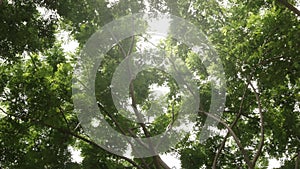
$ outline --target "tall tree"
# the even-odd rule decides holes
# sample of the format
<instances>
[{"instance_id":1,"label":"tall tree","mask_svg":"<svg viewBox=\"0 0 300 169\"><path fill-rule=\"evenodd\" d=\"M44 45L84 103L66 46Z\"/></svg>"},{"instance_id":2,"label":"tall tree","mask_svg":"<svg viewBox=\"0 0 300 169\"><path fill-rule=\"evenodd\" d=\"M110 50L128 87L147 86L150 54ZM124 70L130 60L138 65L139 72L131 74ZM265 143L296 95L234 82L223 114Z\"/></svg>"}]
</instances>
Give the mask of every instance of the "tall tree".
<instances>
[{"instance_id":1,"label":"tall tree","mask_svg":"<svg viewBox=\"0 0 300 169\"><path fill-rule=\"evenodd\" d=\"M171 38L167 39L156 46L170 53L174 52L199 79L197 83L201 99L195 131L196 139L187 136L167 152L175 152L179 154L182 168L267 168L270 157L283 161L281 168L297 168L300 164L300 111L299 106L300 94L300 33L299 12L294 1L279 0L257 1L232 0L226 1L186 1L182 0L148 1L122 1L111 3L101 0L71 0L65 1L5 0L0 2L0 79L0 110L2 117L0 121L0 168L122 168L171 168L158 156L132 159L114 154L105 150L86 134L77 117L72 100L72 74L79 52L92 34L104 25L117 18L137 12L154 11L166 12L183 18L190 21L209 38L221 59L225 70L227 87L226 92L226 106L222 117L214 116L208 113L211 95L211 85L203 82L209 77L206 68L187 46ZM153 95L153 86L168 87L171 92L159 99L168 101L167 111L158 106L152 108L152 112L166 112L149 123L136 123L128 120L115 107L110 90L112 78L119 64L131 54L139 50L138 44L143 41L148 42L147 36L136 35L118 43L108 52L99 68L99 72L96 77L96 97L100 111L111 126L120 133L132 137L145 137L154 136L163 132L176 120L182 100L178 95L178 84L168 73L154 69L143 70L130 85L129 94L132 106L145 111L150 109L150 104L159 105L150 99ZM80 43L77 53L65 53L60 42L55 37L57 32L62 30L71 32L71 36ZM220 122L217 127L221 134L212 135L203 143L198 140L206 117ZM73 161L71 147L80 150L83 161L79 163Z\"/></svg>"}]
</instances>

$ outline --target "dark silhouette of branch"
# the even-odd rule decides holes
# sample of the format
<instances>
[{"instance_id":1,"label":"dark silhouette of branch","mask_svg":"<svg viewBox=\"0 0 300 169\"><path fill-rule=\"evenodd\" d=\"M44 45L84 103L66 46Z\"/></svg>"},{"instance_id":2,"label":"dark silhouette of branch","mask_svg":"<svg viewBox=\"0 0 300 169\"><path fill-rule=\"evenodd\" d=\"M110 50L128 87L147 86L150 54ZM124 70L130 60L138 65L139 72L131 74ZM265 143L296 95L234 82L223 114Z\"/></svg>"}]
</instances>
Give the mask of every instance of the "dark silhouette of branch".
<instances>
[{"instance_id":1,"label":"dark silhouette of branch","mask_svg":"<svg viewBox=\"0 0 300 169\"><path fill-rule=\"evenodd\" d=\"M35 73L39 68L38 68L34 59L31 54L28 54L33 65L35 69L34 70Z\"/></svg>"},{"instance_id":2,"label":"dark silhouette of branch","mask_svg":"<svg viewBox=\"0 0 300 169\"><path fill-rule=\"evenodd\" d=\"M297 157L295 163L295 169L299 169L300 165L300 150L297 155Z\"/></svg>"},{"instance_id":3,"label":"dark silhouette of branch","mask_svg":"<svg viewBox=\"0 0 300 169\"><path fill-rule=\"evenodd\" d=\"M58 107L60 112L61 113L65 123L66 123L67 128L70 130L70 127L67 119L64 112L61 107Z\"/></svg>"},{"instance_id":4,"label":"dark silhouette of branch","mask_svg":"<svg viewBox=\"0 0 300 169\"><path fill-rule=\"evenodd\" d=\"M276 0L283 5L291 11L295 13L296 15L300 16L300 12L296 7L291 4L286 0Z\"/></svg>"},{"instance_id":5,"label":"dark silhouette of branch","mask_svg":"<svg viewBox=\"0 0 300 169\"><path fill-rule=\"evenodd\" d=\"M255 153L252 163L254 167L258 159L261 154L264 144L264 119L262 110L260 97L252 83L251 83L249 79L249 84L253 91L255 95L258 107L258 109L260 116L260 134L261 134L260 138L260 142L258 146L258 151L257 149L256 155Z\"/></svg>"}]
</instances>

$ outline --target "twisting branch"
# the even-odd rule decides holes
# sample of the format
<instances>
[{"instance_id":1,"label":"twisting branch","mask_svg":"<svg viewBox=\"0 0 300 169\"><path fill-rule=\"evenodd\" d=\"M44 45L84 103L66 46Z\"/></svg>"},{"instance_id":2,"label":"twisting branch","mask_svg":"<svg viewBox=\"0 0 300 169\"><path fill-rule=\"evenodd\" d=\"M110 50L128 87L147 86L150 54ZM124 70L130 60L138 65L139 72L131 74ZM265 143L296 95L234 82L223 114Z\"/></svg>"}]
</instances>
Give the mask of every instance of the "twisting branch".
<instances>
[{"instance_id":1,"label":"twisting branch","mask_svg":"<svg viewBox=\"0 0 300 169\"><path fill-rule=\"evenodd\" d=\"M218 159L221 154L222 151L225 146L225 144L227 140L227 139L230 135L230 134L228 131L222 142L214 158L213 165L212 164L212 169L215 169L217 167L217 163ZM247 89L249 85L248 83L245 87L242 97L241 102L239 107L239 111L235 119L231 125L230 126L231 130L236 125L242 114L242 110L245 97Z\"/></svg>"},{"instance_id":2,"label":"twisting branch","mask_svg":"<svg viewBox=\"0 0 300 169\"><path fill-rule=\"evenodd\" d=\"M258 146L258 151L257 149L256 155L255 153L252 163L254 167L258 159L261 154L264 144L264 121L263 112L262 110L260 97L252 83L251 83L249 79L249 84L253 91L255 95L258 106L258 110L260 115L260 131L261 135L260 138L260 142Z\"/></svg>"},{"instance_id":3,"label":"twisting branch","mask_svg":"<svg viewBox=\"0 0 300 169\"><path fill-rule=\"evenodd\" d=\"M227 128L228 131L234 139L240 150L248 167L248 168L252 168L252 166L253 166L251 161L246 150L245 150L243 145L242 144L240 140L230 126L227 125L226 122L225 122L221 119L210 113L203 111L199 111L200 114L203 114L217 121L222 124L225 128Z\"/></svg>"}]
</instances>

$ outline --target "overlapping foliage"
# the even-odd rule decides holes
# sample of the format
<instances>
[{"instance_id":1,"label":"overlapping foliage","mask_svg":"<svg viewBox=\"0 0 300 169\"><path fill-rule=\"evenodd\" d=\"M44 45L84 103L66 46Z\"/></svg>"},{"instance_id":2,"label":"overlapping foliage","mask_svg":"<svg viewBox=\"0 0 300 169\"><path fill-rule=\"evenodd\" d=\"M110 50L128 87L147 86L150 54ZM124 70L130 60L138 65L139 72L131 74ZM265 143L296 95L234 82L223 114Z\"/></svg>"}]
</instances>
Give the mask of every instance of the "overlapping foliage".
<instances>
[{"instance_id":1,"label":"overlapping foliage","mask_svg":"<svg viewBox=\"0 0 300 169\"><path fill-rule=\"evenodd\" d=\"M220 1L209 0L177 1L170 0L160 1L134 1L122 0L113 4L100 0L65 0L61 1L11 0L0 1L0 105L0 168L112 168L169 168L159 156L141 159L130 159L109 153L93 142L83 131L73 109L71 85L73 67L76 62L76 57L86 41L97 29L116 18L135 12L152 11L168 12L186 19L194 24L207 35L219 54L225 69L227 83L226 106L218 127L223 135L212 136L204 143L197 140L186 138L170 151L177 153L180 158L182 168L267 168L270 157L282 160L282 168L296 168L300 166L300 112L299 108L300 94L300 25L299 16L293 7L299 2L279 0L255 1L238 0ZM126 57L122 50L134 52L137 40L146 40L140 36L124 40L109 51L99 70L96 80L96 94L100 109L112 126L124 135L141 137L162 133L172 120L172 113L180 103L180 99L175 99L177 87L173 79L165 73L153 69L145 71L139 75L132 85L134 89L136 104L144 105L143 109L148 109L151 84L166 85L171 89L168 98L172 104L165 114L156 119L151 125L141 125L129 121L117 113L111 97L110 86L111 79L117 65ZM172 39L160 43L165 50L176 51L178 55L202 80L208 77L205 68L199 60L194 59L193 55L187 47ZM199 129L195 135L199 136L203 122L206 118L210 102L210 85L199 82L199 93L201 97L201 112L199 112ZM54 35L63 30L70 31L72 37L79 41L79 50L73 54L64 52L61 42L56 39ZM80 150L83 160L80 164L72 161L70 146ZM142 132L141 128L145 128L148 132Z\"/></svg>"}]
</instances>

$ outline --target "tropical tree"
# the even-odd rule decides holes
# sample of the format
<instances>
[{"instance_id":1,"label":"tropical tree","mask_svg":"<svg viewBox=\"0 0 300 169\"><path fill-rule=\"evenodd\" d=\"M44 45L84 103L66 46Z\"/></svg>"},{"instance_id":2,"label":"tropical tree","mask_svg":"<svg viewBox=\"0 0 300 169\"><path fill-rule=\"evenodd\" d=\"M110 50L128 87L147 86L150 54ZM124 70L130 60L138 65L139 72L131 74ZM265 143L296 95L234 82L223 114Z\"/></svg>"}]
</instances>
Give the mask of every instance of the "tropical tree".
<instances>
[{"instance_id":1,"label":"tropical tree","mask_svg":"<svg viewBox=\"0 0 300 169\"><path fill-rule=\"evenodd\" d=\"M208 80L210 71L189 46L171 37L152 43L150 35L135 35L118 42L106 53L95 78L95 95L100 113L112 128L124 136L145 138L161 134L174 125L177 117L182 113L180 107L184 102L184 96L180 95L180 85L170 73L156 69L147 69L140 72L127 88L131 106L138 120L142 112L150 112L149 116L160 115L148 121L136 122L128 120L124 114L129 115L128 111L118 111L114 103L111 83L116 71L125 59L130 64L130 56L144 48L147 55L155 54L154 47L167 52L166 57L170 58L175 54L180 59L171 64L188 68L196 78L197 93L200 97L199 110L195 113L197 120L193 130L165 153L176 153L181 162L181 168L268 168L270 157L281 161L281 168L300 168L300 111L299 107L300 95L300 41L299 2L283 0L251 1L236 0L222 1L186 1L182 0L146 1L132 1L122 0L114 3L101 0L38 1L34 0L2 0L0 4L0 79L0 168L126 168L172 168L160 155L141 158L130 158L115 154L105 149L85 131L74 105L73 99L83 97L72 94L72 82L80 80L73 74L88 41L94 33L109 22L127 15L139 12L160 12L175 15L193 23L210 41L224 68L226 83L226 100L221 117L210 112L213 85ZM75 52L65 52L62 41L58 39L59 32L69 32L70 37L80 44ZM201 138L206 130L205 122L207 118L219 123L203 143ZM73 149L81 151L82 162L76 162L72 157ZM171 22L172 34L178 32L179 23ZM157 96L154 89L164 88L163 95ZM165 109L160 106L165 99ZM182 32L187 38L188 32ZM150 146L144 150L152 150ZM122 68L123 72L129 71ZM178 71L175 67L172 71Z\"/></svg>"}]
</instances>

